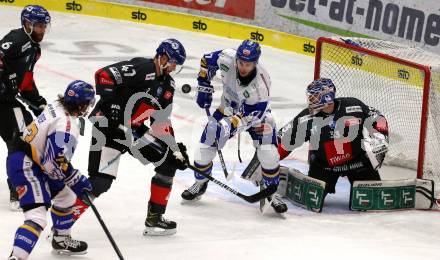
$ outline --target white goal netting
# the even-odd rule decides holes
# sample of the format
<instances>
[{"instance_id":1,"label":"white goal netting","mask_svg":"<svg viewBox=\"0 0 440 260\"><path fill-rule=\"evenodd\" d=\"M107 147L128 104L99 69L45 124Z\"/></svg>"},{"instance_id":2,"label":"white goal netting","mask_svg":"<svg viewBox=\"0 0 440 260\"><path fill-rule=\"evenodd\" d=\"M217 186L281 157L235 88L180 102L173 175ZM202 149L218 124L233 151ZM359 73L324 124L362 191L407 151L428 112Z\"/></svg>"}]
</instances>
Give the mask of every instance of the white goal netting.
<instances>
[{"instance_id":1,"label":"white goal netting","mask_svg":"<svg viewBox=\"0 0 440 260\"><path fill-rule=\"evenodd\" d=\"M397 43L379 40L359 38L349 38L354 44L348 44L339 39L320 38L315 69L315 77L324 77L331 78L337 87L337 96L353 96L378 109L385 115L388 121L390 130L390 149L386 160L387 164L418 170L418 176L423 178L432 179L436 182L436 190L440 191L440 56L416 47L409 47Z\"/></svg>"}]
</instances>

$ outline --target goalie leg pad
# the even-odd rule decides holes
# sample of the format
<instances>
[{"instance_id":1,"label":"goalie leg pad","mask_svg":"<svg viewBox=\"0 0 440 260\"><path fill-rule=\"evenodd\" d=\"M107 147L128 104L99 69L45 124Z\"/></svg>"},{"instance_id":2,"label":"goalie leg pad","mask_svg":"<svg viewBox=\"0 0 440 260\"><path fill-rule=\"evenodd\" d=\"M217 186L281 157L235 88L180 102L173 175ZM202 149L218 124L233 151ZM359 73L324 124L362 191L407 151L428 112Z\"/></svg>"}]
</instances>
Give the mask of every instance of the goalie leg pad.
<instances>
[{"instance_id":1,"label":"goalie leg pad","mask_svg":"<svg viewBox=\"0 0 440 260\"><path fill-rule=\"evenodd\" d=\"M370 181L355 181L351 189L350 202L350 209L352 210L369 211L367 210L380 211L410 209L430 209L435 205L434 190L434 184L432 180L416 179L407 179L405 180Z\"/></svg>"},{"instance_id":2,"label":"goalie leg pad","mask_svg":"<svg viewBox=\"0 0 440 260\"><path fill-rule=\"evenodd\" d=\"M286 197L290 200L296 205L307 209L314 212L322 212L323 202L324 204L326 182L305 175L298 170L289 167L287 178Z\"/></svg>"}]
</instances>

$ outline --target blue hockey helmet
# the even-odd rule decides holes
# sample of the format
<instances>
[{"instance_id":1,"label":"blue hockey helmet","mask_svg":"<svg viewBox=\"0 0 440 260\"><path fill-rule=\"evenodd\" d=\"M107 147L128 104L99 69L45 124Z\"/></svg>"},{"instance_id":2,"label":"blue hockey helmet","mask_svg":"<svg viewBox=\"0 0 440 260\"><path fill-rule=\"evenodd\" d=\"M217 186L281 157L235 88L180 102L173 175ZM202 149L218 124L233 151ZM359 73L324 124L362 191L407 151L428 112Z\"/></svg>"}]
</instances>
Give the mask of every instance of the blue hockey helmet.
<instances>
[{"instance_id":1,"label":"blue hockey helmet","mask_svg":"<svg viewBox=\"0 0 440 260\"><path fill-rule=\"evenodd\" d=\"M43 7L39 5L29 5L23 8L21 15L21 22L22 26L24 26L26 21L31 22L29 23L33 24L39 23L49 25L51 21L51 18L48 11Z\"/></svg>"},{"instance_id":2,"label":"blue hockey helmet","mask_svg":"<svg viewBox=\"0 0 440 260\"><path fill-rule=\"evenodd\" d=\"M311 114L313 115L317 113L322 109L328 105L334 103L336 88L331 79L324 78L320 78L315 80L307 86L307 90L306 90L309 109Z\"/></svg>"},{"instance_id":3,"label":"blue hockey helmet","mask_svg":"<svg viewBox=\"0 0 440 260\"><path fill-rule=\"evenodd\" d=\"M170 38L172 39L167 39L161 42L157 49L156 50L156 56L162 55L165 54L169 57L169 63L175 63L178 65L183 65L186 59L186 52L184 47L181 42L175 39Z\"/></svg>"},{"instance_id":4,"label":"blue hockey helmet","mask_svg":"<svg viewBox=\"0 0 440 260\"><path fill-rule=\"evenodd\" d=\"M64 100L66 105L72 108L78 108L83 105L92 106L94 102L95 98L95 91L91 85L83 81L79 80L75 80L68 85L65 91L64 96Z\"/></svg>"},{"instance_id":5,"label":"blue hockey helmet","mask_svg":"<svg viewBox=\"0 0 440 260\"><path fill-rule=\"evenodd\" d=\"M261 49L259 44L260 43L249 40L244 40L240 45L237 50L236 55L236 59L239 59L248 62L253 62L258 63L259 58L261 54Z\"/></svg>"}]
</instances>

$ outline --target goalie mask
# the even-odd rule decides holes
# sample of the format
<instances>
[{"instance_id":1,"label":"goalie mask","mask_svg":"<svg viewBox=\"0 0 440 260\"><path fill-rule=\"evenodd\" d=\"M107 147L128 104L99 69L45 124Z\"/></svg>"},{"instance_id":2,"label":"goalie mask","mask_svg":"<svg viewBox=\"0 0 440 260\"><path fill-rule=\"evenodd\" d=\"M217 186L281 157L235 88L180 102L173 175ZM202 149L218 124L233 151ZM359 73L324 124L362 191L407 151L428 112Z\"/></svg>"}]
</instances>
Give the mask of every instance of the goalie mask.
<instances>
[{"instance_id":1,"label":"goalie mask","mask_svg":"<svg viewBox=\"0 0 440 260\"><path fill-rule=\"evenodd\" d=\"M331 79L321 78L316 80L309 84L306 91L308 103L309 110L311 115L315 115L324 108L329 105L334 103L336 88Z\"/></svg>"}]
</instances>

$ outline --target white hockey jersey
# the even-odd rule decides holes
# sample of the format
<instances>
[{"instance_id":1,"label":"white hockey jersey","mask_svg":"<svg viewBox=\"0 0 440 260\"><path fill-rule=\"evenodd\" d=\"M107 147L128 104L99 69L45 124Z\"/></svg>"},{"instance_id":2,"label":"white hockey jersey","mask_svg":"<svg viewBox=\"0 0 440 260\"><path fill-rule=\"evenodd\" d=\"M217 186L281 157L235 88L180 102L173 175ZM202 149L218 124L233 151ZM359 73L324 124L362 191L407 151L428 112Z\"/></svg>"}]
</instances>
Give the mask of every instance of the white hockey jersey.
<instances>
[{"instance_id":1,"label":"white hockey jersey","mask_svg":"<svg viewBox=\"0 0 440 260\"><path fill-rule=\"evenodd\" d=\"M33 160L40 164L47 175L53 179L64 179L67 170L67 166L66 162L70 162L74 153L77 143L79 132L79 124L77 118L69 115L58 101L53 103L48 104L45 109L26 129L23 136L24 140L32 145L33 153ZM66 159L65 162L59 163L61 159Z\"/></svg>"},{"instance_id":2,"label":"white hockey jersey","mask_svg":"<svg viewBox=\"0 0 440 260\"><path fill-rule=\"evenodd\" d=\"M252 126L258 125L265 117L270 108L269 101L271 82L270 78L266 70L258 63L256 67L256 77L247 85L240 85L240 81L238 80L236 59L235 57L236 51L232 48L203 55L201 71L198 78L199 85L205 86L210 85L212 79L220 69L223 86L223 91L221 99L220 110L225 116L239 115L242 119L242 130L246 129Z\"/></svg>"}]
</instances>

